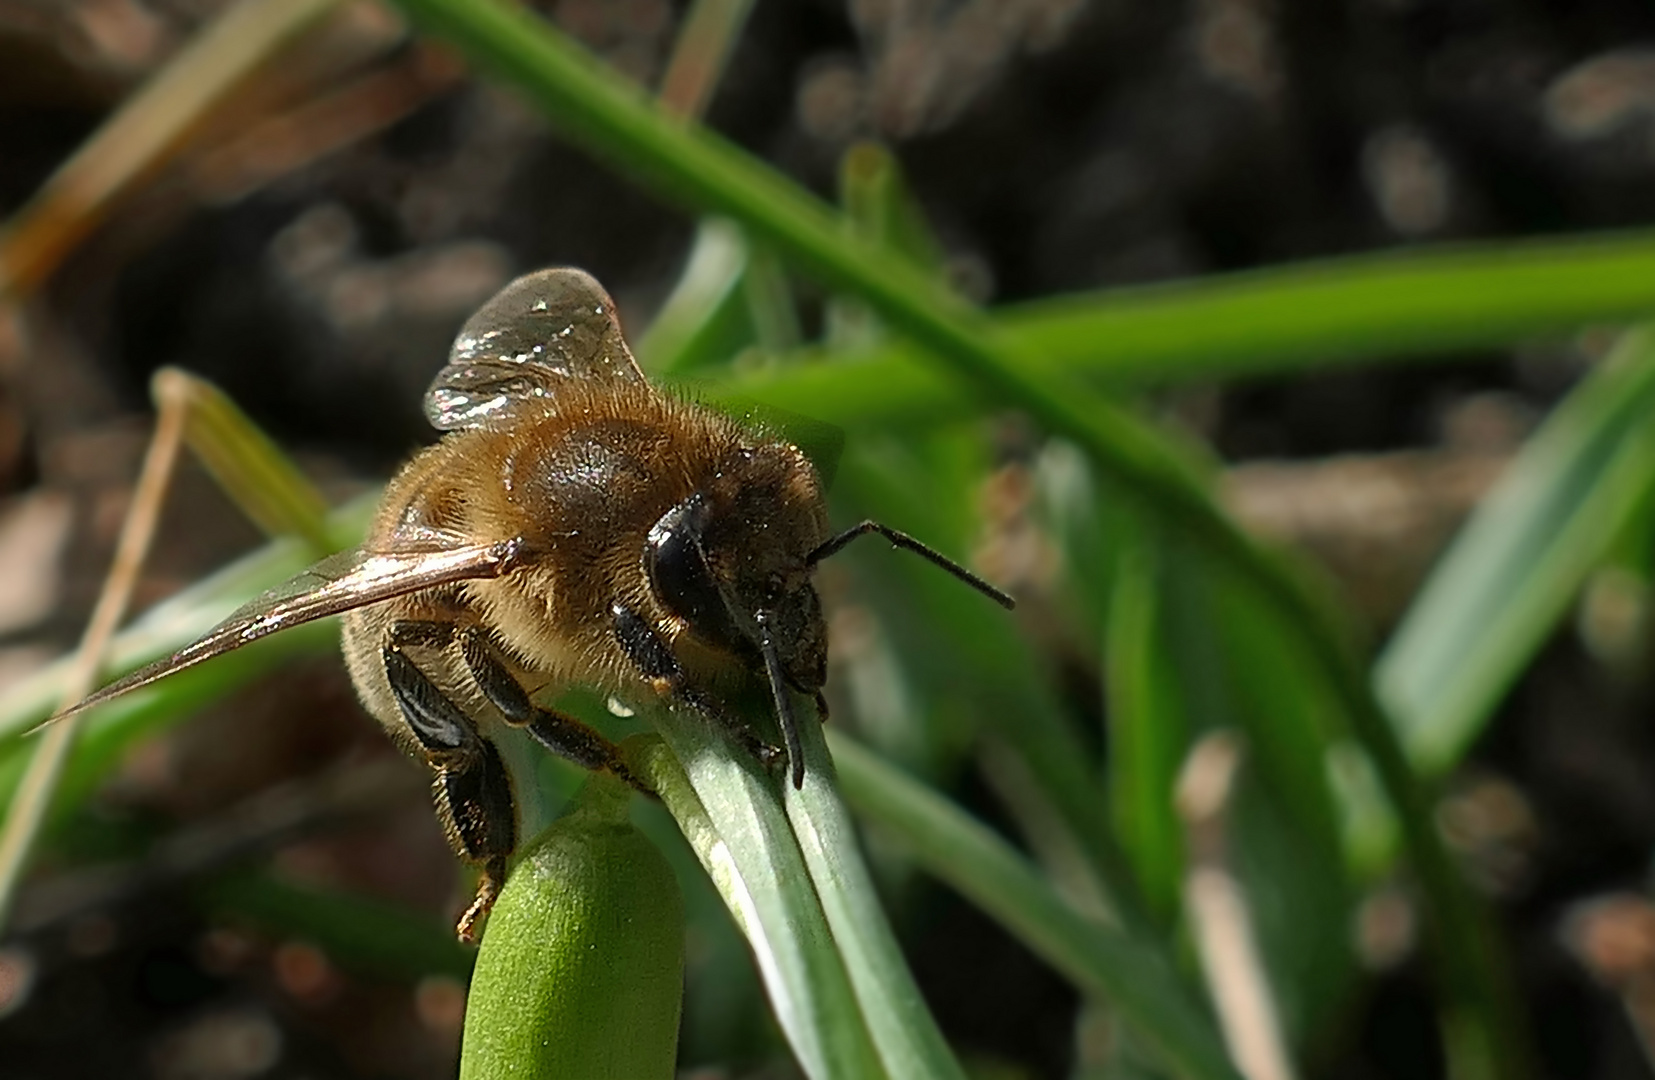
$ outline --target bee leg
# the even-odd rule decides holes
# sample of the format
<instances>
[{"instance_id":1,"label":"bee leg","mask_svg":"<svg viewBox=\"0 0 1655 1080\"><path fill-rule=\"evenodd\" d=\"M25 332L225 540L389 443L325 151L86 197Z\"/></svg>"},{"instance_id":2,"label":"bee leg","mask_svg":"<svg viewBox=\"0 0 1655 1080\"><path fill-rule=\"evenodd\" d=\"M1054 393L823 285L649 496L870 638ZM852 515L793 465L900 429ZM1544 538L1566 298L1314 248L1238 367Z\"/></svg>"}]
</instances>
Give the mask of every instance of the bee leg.
<instances>
[{"instance_id":1,"label":"bee leg","mask_svg":"<svg viewBox=\"0 0 1655 1080\"><path fill-rule=\"evenodd\" d=\"M476 924L489 913L505 879L507 859L516 846L515 810L508 774L495 745L478 733L472 720L393 643L381 650L388 681L398 706L435 773L432 794L452 847L464 858L482 867L475 899L458 922L457 931L462 941L473 942Z\"/></svg>"},{"instance_id":2,"label":"bee leg","mask_svg":"<svg viewBox=\"0 0 1655 1080\"><path fill-rule=\"evenodd\" d=\"M606 770L643 793L654 795L653 791L628 769L616 745L584 723L563 713L534 705L528 694L499 658L483 630L471 627L462 634L461 652L468 669L484 695L509 724L526 728L535 739L552 752L591 770Z\"/></svg>"},{"instance_id":3,"label":"bee leg","mask_svg":"<svg viewBox=\"0 0 1655 1080\"><path fill-rule=\"evenodd\" d=\"M447 621L406 619L394 622L390 629L390 640L393 647L419 647L435 649L445 648L452 642L456 629L455 624Z\"/></svg>"},{"instance_id":4,"label":"bee leg","mask_svg":"<svg viewBox=\"0 0 1655 1080\"><path fill-rule=\"evenodd\" d=\"M759 740L747 726L732 718L688 685L686 674L668 645L644 618L617 602L612 607L614 633L623 650L636 668L662 695L680 701L694 710L719 722L755 757L767 768L784 759L786 751Z\"/></svg>"}]
</instances>

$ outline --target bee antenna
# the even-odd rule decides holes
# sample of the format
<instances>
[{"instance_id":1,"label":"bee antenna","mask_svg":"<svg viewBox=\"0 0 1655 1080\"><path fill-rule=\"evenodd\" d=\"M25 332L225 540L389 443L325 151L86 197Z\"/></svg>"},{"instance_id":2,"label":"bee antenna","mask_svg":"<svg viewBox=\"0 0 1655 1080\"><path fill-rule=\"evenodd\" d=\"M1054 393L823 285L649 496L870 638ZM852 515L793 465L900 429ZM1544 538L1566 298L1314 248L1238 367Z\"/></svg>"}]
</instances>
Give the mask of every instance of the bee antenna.
<instances>
[{"instance_id":1,"label":"bee antenna","mask_svg":"<svg viewBox=\"0 0 1655 1080\"><path fill-rule=\"evenodd\" d=\"M893 545L921 556L1009 610L1016 608L1014 598L990 584L963 566L911 536L881 523L870 520L864 520L829 539L813 550L806 558L806 568L812 568L821 561L835 554L857 538L870 533L877 533L885 538Z\"/></svg>"},{"instance_id":2,"label":"bee antenna","mask_svg":"<svg viewBox=\"0 0 1655 1080\"><path fill-rule=\"evenodd\" d=\"M758 630L758 644L772 692L776 713L790 764L791 780L796 790L802 788L804 777L804 764L801 740L779 657L768 628L770 613L762 610L754 612L754 621Z\"/></svg>"}]
</instances>

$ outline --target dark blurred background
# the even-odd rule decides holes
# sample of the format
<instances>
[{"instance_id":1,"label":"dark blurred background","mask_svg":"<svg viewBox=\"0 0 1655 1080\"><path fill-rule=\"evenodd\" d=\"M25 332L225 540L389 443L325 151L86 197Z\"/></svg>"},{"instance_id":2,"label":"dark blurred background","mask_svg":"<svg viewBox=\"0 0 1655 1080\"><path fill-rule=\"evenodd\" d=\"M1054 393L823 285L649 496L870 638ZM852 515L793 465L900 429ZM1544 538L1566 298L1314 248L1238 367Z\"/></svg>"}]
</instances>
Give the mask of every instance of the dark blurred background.
<instances>
[{"instance_id":1,"label":"dark blurred background","mask_svg":"<svg viewBox=\"0 0 1655 1080\"><path fill-rule=\"evenodd\" d=\"M1431 242L1641 226L1655 220L1655 8L1635 0L758 0L706 115L712 127L830 198L845 149L870 138L893 147L964 291L987 304ZM406 33L387 9L355 4L285 66L280 93L250 101L223 133L125 201L30 301L0 311L0 680L14 679L75 642L96 591L148 429L147 378L159 365L180 365L216 381L339 495L361 489L429 438L418 400L462 317L517 271L578 263L607 283L636 334L681 270L694 225L567 146L532 109ZM342 962L294 931L215 915L201 882L254 855L297 881L359 892L448 918L462 890L415 771L403 768L356 706L335 662L317 662L246 694L122 763L90 822L71 824L23 902L20 929L0 947L0 1076L42 1078L439 1077L452 1075L463 990L457 974L424 975ZM1554 1077L1643 1077L1655 974L1655 917L1636 895L1588 903L1643 882L1655 833L1647 689L1606 679L1571 632L1551 645L1446 803L1445 823L1507 920L1543 1066ZM1245 520L1322 555L1382 634L1445 537L1521 435L1584 369L1590 340L1174 394L1165 407L1233 462L1225 490ZM0 213L12 214L129 92L221 7L220 0L0 0ZM961 901L937 887L913 895L903 929L944 1029L997 1076L1066 1076L1077 1002L1067 987ZM1312 1067L1322 1077L1435 1076L1435 1020L1417 959L1376 946L1377 977ZM655 85L684 11L669 0L568 0L535 6L631 77ZM258 541L198 472L185 471L143 597L162 596ZM87 883L76 869L110 852L182 835L206 846L178 871ZM761 1018L733 1061L686 1059L699 1076L751 1075L769 1056ZM808 329L822 298L800 297Z\"/></svg>"}]
</instances>

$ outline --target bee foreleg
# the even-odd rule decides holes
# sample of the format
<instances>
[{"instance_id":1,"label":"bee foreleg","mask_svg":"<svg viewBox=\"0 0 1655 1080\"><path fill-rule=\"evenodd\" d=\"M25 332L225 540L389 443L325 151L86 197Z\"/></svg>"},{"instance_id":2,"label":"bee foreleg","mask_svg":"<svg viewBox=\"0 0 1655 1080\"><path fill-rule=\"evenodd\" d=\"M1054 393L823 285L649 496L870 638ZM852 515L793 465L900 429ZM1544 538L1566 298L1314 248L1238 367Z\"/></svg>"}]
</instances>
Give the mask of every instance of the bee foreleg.
<instances>
[{"instance_id":1,"label":"bee foreleg","mask_svg":"<svg viewBox=\"0 0 1655 1080\"><path fill-rule=\"evenodd\" d=\"M462 940L473 941L475 924L488 913L505 879L507 858L515 848L515 809L508 775L496 747L477 732L474 722L393 643L382 650L387 678L397 704L435 773L433 797L451 845L461 856L482 866L475 899L458 922L457 931Z\"/></svg>"},{"instance_id":2,"label":"bee foreleg","mask_svg":"<svg viewBox=\"0 0 1655 1080\"><path fill-rule=\"evenodd\" d=\"M719 722L751 753L767 767L782 759L785 752L758 739L747 726L732 718L689 685L686 674L666 641L639 614L619 603L612 605L613 628L617 640L633 665L664 696L678 700L692 709Z\"/></svg>"},{"instance_id":3,"label":"bee foreleg","mask_svg":"<svg viewBox=\"0 0 1655 1080\"><path fill-rule=\"evenodd\" d=\"M536 706L518 681L498 658L484 630L472 628L464 632L461 641L461 652L468 669L484 695L509 724L526 728L533 737L550 751L589 769L607 771L641 791L650 794L654 793L627 768L616 745L584 723L563 713Z\"/></svg>"}]
</instances>

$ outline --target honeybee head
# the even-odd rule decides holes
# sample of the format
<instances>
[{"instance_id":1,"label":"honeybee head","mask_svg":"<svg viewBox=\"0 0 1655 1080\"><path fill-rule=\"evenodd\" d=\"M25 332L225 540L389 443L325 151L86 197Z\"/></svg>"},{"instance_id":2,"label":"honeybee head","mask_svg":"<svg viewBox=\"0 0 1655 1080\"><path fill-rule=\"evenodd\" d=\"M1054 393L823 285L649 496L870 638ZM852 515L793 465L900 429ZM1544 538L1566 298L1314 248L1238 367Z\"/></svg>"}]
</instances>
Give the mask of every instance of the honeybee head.
<instances>
[{"instance_id":1,"label":"honeybee head","mask_svg":"<svg viewBox=\"0 0 1655 1080\"><path fill-rule=\"evenodd\" d=\"M773 662L786 686L813 695L825 682L826 632L819 600L811 583L809 555L822 539L823 513L812 473L803 492L782 467L797 450L783 446L745 449L731 467L661 516L647 535L645 564L656 599L702 644L743 659L750 667L766 671Z\"/></svg>"},{"instance_id":2,"label":"honeybee head","mask_svg":"<svg viewBox=\"0 0 1655 1080\"><path fill-rule=\"evenodd\" d=\"M868 520L829 538L826 534L824 505L813 469L795 447L782 443L745 449L697 491L664 513L648 533L644 562L655 597L700 643L737 657L768 678L780 727L786 742L795 786L801 786L804 777L799 738L788 689L818 695L826 676L826 627L811 575L817 564L860 536L878 532L894 545L919 555L1009 608L1013 599L961 566L906 534Z\"/></svg>"},{"instance_id":3,"label":"honeybee head","mask_svg":"<svg viewBox=\"0 0 1655 1080\"><path fill-rule=\"evenodd\" d=\"M819 599L812 585L810 555L824 537L825 512L813 469L797 449L782 442L754 447L742 447L695 492L665 512L648 532L644 561L651 589L659 603L701 644L734 657L769 681L778 719L792 761L795 784L802 780L797 733L788 690L818 694L826 679L826 628Z\"/></svg>"}]
</instances>

